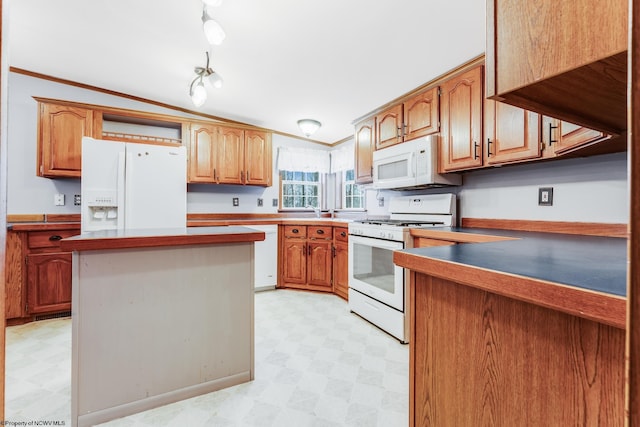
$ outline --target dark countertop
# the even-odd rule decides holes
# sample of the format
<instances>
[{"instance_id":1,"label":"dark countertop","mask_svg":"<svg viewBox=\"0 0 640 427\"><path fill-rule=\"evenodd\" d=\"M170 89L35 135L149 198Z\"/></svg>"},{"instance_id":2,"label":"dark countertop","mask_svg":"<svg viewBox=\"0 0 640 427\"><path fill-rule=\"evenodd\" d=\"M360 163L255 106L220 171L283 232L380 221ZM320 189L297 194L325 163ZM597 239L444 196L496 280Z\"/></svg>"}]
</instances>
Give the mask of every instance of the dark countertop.
<instances>
[{"instance_id":1,"label":"dark countertop","mask_svg":"<svg viewBox=\"0 0 640 427\"><path fill-rule=\"evenodd\" d=\"M406 249L394 254L394 263L411 270L540 305L622 328L625 326L626 309L627 239L621 238L492 229L448 228L433 228L424 232L428 238L437 238L439 229L442 233L441 240L454 241L450 232L515 238L508 240Z\"/></svg>"},{"instance_id":2,"label":"dark countertop","mask_svg":"<svg viewBox=\"0 0 640 427\"><path fill-rule=\"evenodd\" d=\"M516 239L493 242L461 244L456 245L408 249L408 253L509 273L626 297L627 240L622 238L587 236L564 234L491 229L445 228L441 230L475 234L482 234L514 238Z\"/></svg>"},{"instance_id":3,"label":"dark countertop","mask_svg":"<svg viewBox=\"0 0 640 427\"><path fill-rule=\"evenodd\" d=\"M160 229L110 230L85 233L61 240L60 245L61 249L67 251L105 250L129 248L166 247L207 244L217 244L251 242L265 240L265 233L247 227L235 226L217 226L215 227L207 227Z\"/></svg>"}]
</instances>

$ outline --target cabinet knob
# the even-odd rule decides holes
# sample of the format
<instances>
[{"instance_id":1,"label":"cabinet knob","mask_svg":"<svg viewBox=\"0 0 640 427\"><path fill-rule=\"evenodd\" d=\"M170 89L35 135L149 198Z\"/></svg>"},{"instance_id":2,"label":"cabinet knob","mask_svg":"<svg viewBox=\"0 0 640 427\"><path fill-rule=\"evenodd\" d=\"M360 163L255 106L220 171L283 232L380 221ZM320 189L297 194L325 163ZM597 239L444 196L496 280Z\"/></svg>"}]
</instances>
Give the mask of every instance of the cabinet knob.
<instances>
[{"instance_id":1,"label":"cabinet knob","mask_svg":"<svg viewBox=\"0 0 640 427\"><path fill-rule=\"evenodd\" d=\"M296 234L300 232L299 231L296 227L295 229L292 229L292 233Z\"/></svg>"},{"instance_id":2,"label":"cabinet knob","mask_svg":"<svg viewBox=\"0 0 640 427\"><path fill-rule=\"evenodd\" d=\"M324 234L324 230L320 229L319 228L316 232L321 235Z\"/></svg>"},{"instance_id":3,"label":"cabinet knob","mask_svg":"<svg viewBox=\"0 0 640 427\"><path fill-rule=\"evenodd\" d=\"M59 235L53 235L49 237L49 240L52 241L58 241L62 239L63 238Z\"/></svg>"},{"instance_id":4,"label":"cabinet knob","mask_svg":"<svg viewBox=\"0 0 640 427\"><path fill-rule=\"evenodd\" d=\"M342 231L340 234L341 237L346 237L346 232Z\"/></svg>"}]
</instances>

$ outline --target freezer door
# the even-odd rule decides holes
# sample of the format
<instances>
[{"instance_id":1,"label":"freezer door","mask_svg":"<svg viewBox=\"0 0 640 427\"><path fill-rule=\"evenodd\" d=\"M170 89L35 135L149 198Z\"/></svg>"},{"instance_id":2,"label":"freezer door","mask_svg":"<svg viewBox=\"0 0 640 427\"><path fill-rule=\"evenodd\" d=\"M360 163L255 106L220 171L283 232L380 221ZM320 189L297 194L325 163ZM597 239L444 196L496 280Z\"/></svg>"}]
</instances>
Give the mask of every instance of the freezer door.
<instances>
[{"instance_id":1,"label":"freezer door","mask_svg":"<svg viewBox=\"0 0 640 427\"><path fill-rule=\"evenodd\" d=\"M173 147L156 145L127 143L126 147L125 204L125 229L154 228L186 228L186 147Z\"/></svg>"},{"instance_id":2,"label":"freezer door","mask_svg":"<svg viewBox=\"0 0 640 427\"><path fill-rule=\"evenodd\" d=\"M124 218L123 214L124 208L124 160L125 144L120 142L99 140L88 137L83 137L82 142L81 206L81 232L124 228Z\"/></svg>"}]
</instances>

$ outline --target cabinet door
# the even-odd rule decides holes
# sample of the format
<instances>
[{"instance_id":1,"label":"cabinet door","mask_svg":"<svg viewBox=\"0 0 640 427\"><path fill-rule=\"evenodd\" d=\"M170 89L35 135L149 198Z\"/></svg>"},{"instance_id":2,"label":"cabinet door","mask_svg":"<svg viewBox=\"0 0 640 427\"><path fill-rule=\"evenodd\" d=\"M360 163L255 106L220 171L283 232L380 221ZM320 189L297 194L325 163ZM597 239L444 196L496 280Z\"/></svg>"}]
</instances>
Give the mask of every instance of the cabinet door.
<instances>
[{"instance_id":1,"label":"cabinet door","mask_svg":"<svg viewBox=\"0 0 640 427\"><path fill-rule=\"evenodd\" d=\"M25 275L25 263L24 259L25 241L25 232L8 231L6 235L5 279L5 317L6 319L23 317L26 301L26 290L23 284Z\"/></svg>"},{"instance_id":2,"label":"cabinet door","mask_svg":"<svg viewBox=\"0 0 640 427\"><path fill-rule=\"evenodd\" d=\"M217 182L218 172L216 168L217 154L217 129L211 126L193 123L190 125L189 158L189 182L198 183L213 183Z\"/></svg>"},{"instance_id":3,"label":"cabinet door","mask_svg":"<svg viewBox=\"0 0 640 427\"><path fill-rule=\"evenodd\" d=\"M218 167L219 171L218 182L222 184L243 184L245 175L244 164L244 130L230 127L220 127L218 135L218 154L219 158Z\"/></svg>"},{"instance_id":4,"label":"cabinet door","mask_svg":"<svg viewBox=\"0 0 640 427\"><path fill-rule=\"evenodd\" d=\"M444 172L479 167L483 165L482 123L483 105L483 67L479 66L447 81L442 85L441 106L441 131L442 139L441 143L440 170Z\"/></svg>"},{"instance_id":5,"label":"cabinet door","mask_svg":"<svg viewBox=\"0 0 640 427\"><path fill-rule=\"evenodd\" d=\"M434 133L439 132L439 105L438 86L417 95L403 103L403 117L404 121L403 130L403 139L406 141Z\"/></svg>"},{"instance_id":6,"label":"cabinet door","mask_svg":"<svg viewBox=\"0 0 640 427\"><path fill-rule=\"evenodd\" d=\"M602 132L577 125L564 121L560 121L556 124L557 128L552 134L554 133L561 136L551 144L555 154L559 154L564 153L576 148L587 145L592 143L610 138L610 136Z\"/></svg>"},{"instance_id":7,"label":"cabinet door","mask_svg":"<svg viewBox=\"0 0 640 427\"><path fill-rule=\"evenodd\" d=\"M53 104L39 103L39 127L38 150L38 175L46 177L81 177L81 142L83 136L92 136L93 116L93 110Z\"/></svg>"},{"instance_id":8,"label":"cabinet door","mask_svg":"<svg viewBox=\"0 0 640 427\"><path fill-rule=\"evenodd\" d=\"M27 256L27 286L28 314L34 314L68 310L71 308L71 276L72 256L70 252L61 252L59 253L35 254Z\"/></svg>"},{"instance_id":9,"label":"cabinet door","mask_svg":"<svg viewBox=\"0 0 640 427\"><path fill-rule=\"evenodd\" d=\"M246 169L245 182L250 185L271 186L272 178L272 153L270 133L259 131L247 130L245 133L245 163Z\"/></svg>"},{"instance_id":10,"label":"cabinet door","mask_svg":"<svg viewBox=\"0 0 640 427\"><path fill-rule=\"evenodd\" d=\"M306 240L285 238L283 244L283 270L282 277L285 285L288 283L304 285L306 284L306 277L307 255L306 257L307 247Z\"/></svg>"},{"instance_id":11,"label":"cabinet door","mask_svg":"<svg viewBox=\"0 0 640 427\"><path fill-rule=\"evenodd\" d=\"M340 241L334 241L333 275L334 293L345 299L348 299L348 243Z\"/></svg>"},{"instance_id":12,"label":"cabinet door","mask_svg":"<svg viewBox=\"0 0 640 427\"><path fill-rule=\"evenodd\" d=\"M541 140L541 119L539 114L499 102L487 100L485 104L485 134L486 138L485 153L485 164L497 164L537 158L541 156L540 144Z\"/></svg>"},{"instance_id":13,"label":"cabinet door","mask_svg":"<svg viewBox=\"0 0 640 427\"><path fill-rule=\"evenodd\" d=\"M319 286L331 288L332 264L332 244L331 240L308 240L307 247L307 283L312 286Z\"/></svg>"},{"instance_id":14,"label":"cabinet door","mask_svg":"<svg viewBox=\"0 0 640 427\"><path fill-rule=\"evenodd\" d=\"M376 131L375 135L376 139L376 149L380 149L402 142L402 137L401 133L403 121L402 118L402 105L398 104L383 112L377 115L375 120L376 126Z\"/></svg>"},{"instance_id":15,"label":"cabinet door","mask_svg":"<svg viewBox=\"0 0 640 427\"><path fill-rule=\"evenodd\" d=\"M372 117L359 123L355 127L355 180L357 184L366 184L373 182L373 172L372 157L374 149L375 122L375 118Z\"/></svg>"}]
</instances>

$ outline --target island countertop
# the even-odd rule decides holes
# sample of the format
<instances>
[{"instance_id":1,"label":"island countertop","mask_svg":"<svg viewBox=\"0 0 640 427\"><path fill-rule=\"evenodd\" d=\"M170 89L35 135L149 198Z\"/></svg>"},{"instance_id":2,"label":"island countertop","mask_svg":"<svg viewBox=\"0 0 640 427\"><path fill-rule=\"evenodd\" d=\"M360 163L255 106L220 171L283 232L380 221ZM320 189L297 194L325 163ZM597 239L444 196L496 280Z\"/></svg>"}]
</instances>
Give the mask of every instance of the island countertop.
<instances>
[{"instance_id":1,"label":"island countertop","mask_svg":"<svg viewBox=\"0 0 640 427\"><path fill-rule=\"evenodd\" d=\"M403 267L422 273L455 281L464 284L583 317L621 328L625 328L626 314L626 297L627 240L620 238L490 229L445 228L412 231L412 235L458 242L473 241L465 239L464 235L482 234L501 237L499 241L416 248L399 251L394 254L394 262ZM463 236L458 240L454 239L456 235Z\"/></svg>"},{"instance_id":2,"label":"island countertop","mask_svg":"<svg viewBox=\"0 0 640 427\"><path fill-rule=\"evenodd\" d=\"M196 245L233 243L261 241L265 239L265 233L248 227L236 226L217 226L213 227L193 227L157 229L110 230L89 232L61 240L59 245L63 251L80 251L114 249Z\"/></svg>"}]
</instances>

